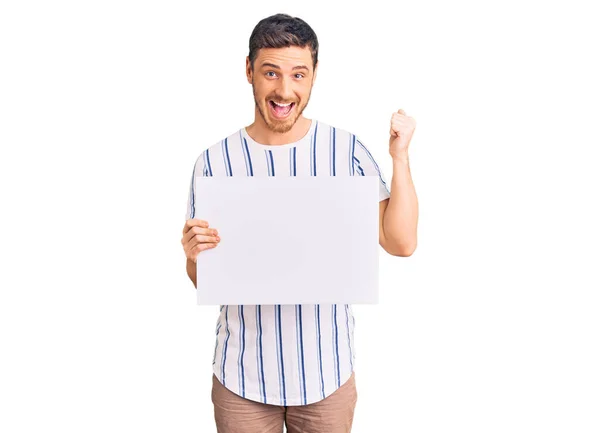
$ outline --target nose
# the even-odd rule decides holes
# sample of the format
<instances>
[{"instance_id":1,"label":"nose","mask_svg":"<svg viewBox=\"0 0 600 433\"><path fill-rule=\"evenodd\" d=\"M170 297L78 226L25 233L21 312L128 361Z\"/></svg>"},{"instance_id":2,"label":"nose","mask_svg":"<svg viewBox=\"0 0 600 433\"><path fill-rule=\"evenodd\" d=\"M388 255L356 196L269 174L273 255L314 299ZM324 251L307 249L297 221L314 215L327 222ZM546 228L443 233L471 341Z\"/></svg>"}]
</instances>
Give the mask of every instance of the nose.
<instances>
[{"instance_id":1,"label":"nose","mask_svg":"<svg viewBox=\"0 0 600 433\"><path fill-rule=\"evenodd\" d=\"M288 102L294 99L294 95L293 89L292 87L292 83L290 79L286 77L282 77L279 85L276 92L277 96L283 101Z\"/></svg>"}]
</instances>

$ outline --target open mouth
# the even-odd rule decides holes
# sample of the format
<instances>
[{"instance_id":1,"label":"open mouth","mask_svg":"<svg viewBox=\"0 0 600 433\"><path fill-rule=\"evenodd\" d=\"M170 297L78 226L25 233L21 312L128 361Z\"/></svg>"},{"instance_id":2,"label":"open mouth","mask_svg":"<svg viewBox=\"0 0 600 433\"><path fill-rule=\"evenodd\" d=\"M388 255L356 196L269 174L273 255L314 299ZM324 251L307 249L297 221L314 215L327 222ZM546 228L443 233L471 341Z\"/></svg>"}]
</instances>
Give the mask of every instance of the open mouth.
<instances>
[{"instance_id":1,"label":"open mouth","mask_svg":"<svg viewBox=\"0 0 600 433\"><path fill-rule=\"evenodd\" d=\"M295 102L285 103L277 103L269 99L269 105L272 113L275 118L281 119L286 118L292 110L295 105Z\"/></svg>"}]
</instances>

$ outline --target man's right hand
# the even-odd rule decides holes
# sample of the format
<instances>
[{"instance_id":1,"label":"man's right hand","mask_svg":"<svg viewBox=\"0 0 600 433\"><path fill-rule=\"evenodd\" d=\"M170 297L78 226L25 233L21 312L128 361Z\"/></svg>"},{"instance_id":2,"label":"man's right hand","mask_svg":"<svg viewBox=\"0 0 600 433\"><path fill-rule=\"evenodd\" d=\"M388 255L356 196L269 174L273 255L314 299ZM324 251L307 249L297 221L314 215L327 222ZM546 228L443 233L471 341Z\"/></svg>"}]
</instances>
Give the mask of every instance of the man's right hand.
<instances>
[{"instance_id":1,"label":"man's right hand","mask_svg":"<svg viewBox=\"0 0 600 433\"><path fill-rule=\"evenodd\" d=\"M188 219L185 223L183 230L183 236L181 240L186 257L196 263L198 254L202 251L216 247L220 241L217 230L213 228L210 228L208 222L198 219Z\"/></svg>"}]
</instances>

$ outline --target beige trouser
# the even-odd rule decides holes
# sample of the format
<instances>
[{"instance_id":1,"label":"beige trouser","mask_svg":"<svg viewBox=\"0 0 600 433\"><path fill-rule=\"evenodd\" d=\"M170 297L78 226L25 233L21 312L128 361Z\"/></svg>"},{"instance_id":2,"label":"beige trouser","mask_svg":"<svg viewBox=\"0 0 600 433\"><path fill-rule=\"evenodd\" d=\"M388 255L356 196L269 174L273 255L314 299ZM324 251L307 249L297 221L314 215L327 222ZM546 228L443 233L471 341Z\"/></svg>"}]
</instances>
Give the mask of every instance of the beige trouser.
<instances>
[{"instance_id":1,"label":"beige trouser","mask_svg":"<svg viewBox=\"0 0 600 433\"><path fill-rule=\"evenodd\" d=\"M213 374L212 400L214 405L214 413L218 433L283 433L284 422L288 433L350 433L357 399L354 371L349 380L328 397L318 402L300 406L282 406L266 404L243 398L224 387Z\"/></svg>"}]
</instances>

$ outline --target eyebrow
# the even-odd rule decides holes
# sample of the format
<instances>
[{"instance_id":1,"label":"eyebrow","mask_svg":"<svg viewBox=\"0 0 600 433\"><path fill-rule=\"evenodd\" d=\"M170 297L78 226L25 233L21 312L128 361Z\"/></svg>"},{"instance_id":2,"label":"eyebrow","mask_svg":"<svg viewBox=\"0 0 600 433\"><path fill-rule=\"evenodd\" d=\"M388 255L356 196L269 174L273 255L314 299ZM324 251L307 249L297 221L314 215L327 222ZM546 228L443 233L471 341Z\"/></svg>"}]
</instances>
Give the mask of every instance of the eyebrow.
<instances>
[{"instance_id":1,"label":"eyebrow","mask_svg":"<svg viewBox=\"0 0 600 433\"><path fill-rule=\"evenodd\" d=\"M268 67L272 67L272 68L280 70L281 68L277 65L270 63L266 62L261 65L261 68ZM303 65L299 65L292 68L292 70L304 69L308 71L309 71L309 68L307 66Z\"/></svg>"}]
</instances>

